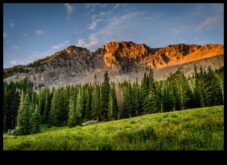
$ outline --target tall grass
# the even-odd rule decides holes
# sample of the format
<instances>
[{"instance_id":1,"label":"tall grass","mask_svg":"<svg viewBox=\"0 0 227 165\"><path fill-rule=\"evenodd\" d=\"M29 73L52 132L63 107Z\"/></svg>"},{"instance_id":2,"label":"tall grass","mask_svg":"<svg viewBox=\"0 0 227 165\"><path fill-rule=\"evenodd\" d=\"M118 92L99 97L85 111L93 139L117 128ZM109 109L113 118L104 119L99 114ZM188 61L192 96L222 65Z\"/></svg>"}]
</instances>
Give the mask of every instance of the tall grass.
<instances>
[{"instance_id":1,"label":"tall grass","mask_svg":"<svg viewBox=\"0 0 227 165\"><path fill-rule=\"evenodd\" d=\"M97 123L97 124L86 126L77 126L73 128L64 127L52 128L48 128L44 126L41 128L42 132L37 134L22 136L13 136L4 134L3 139L4 144L3 149L6 150L224 150L224 106L213 106L215 107L200 108L182 111L146 115L138 117L135 117L128 119Z\"/></svg>"}]
</instances>

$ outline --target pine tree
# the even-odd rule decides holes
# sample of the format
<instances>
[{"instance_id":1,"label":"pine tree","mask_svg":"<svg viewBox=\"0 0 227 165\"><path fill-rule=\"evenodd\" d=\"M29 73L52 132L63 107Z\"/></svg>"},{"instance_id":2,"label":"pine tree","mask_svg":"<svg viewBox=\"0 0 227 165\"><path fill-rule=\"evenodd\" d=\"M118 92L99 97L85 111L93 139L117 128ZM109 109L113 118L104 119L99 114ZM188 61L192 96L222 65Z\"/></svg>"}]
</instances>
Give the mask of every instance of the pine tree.
<instances>
[{"instance_id":1,"label":"pine tree","mask_svg":"<svg viewBox=\"0 0 227 165\"><path fill-rule=\"evenodd\" d=\"M5 129L14 129L17 123L17 118L20 101L20 93L21 89L18 86L19 82L10 82L9 84L5 83L4 97L5 107L4 105L5 117L4 121L5 125Z\"/></svg>"},{"instance_id":2,"label":"pine tree","mask_svg":"<svg viewBox=\"0 0 227 165\"><path fill-rule=\"evenodd\" d=\"M206 96L205 91L205 82L204 78L206 77L206 71L205 73L202 67L200 67L199 79L198 90L200 103L200 107L205 107L206 105L206 100L205 96L206 98L205 94Z\"/></svg>"},{"instance_id":3,"label":"pine tree","mask_svg":"<svg viewBox=\"0 0 227 165\"><path fill-rule=\"evenodd\" d=\"M108 106L108 120L112 120L113 118L113 102L112 91L111 89L109 93Z\"/></svg>"},{"instance_id":4,"label":"pine tree","mask_svg":"<svg viewBox=\"0 0 227 165\"><path fill-rule=\"evenodd\" d=\"M66 119L65 115L66 111L64 105L64 99L63 90L61 89L57 89L59 90L55 90L51 102L50 119L49 118L50 124L50 125L55 126L60 126L66 124Z\"/></svg>"},{"instance_id":5,"label":"pine tree","mask_svg":"<svg viewBox=\"0 0 227 165\"><path fill-rule=\"evenodd\" d=\"M208 106L218 105L222 104L222 93L221 88L218 82L218 80L215 76L214 73L210 67L208 69L208 73L206 75L204 79L204 83L205 97L205 105Z\"/></svg>"},{"instance_id":6,"label":"pine tree","mask_svg":"<svg viewBox=\"0 0 227 165\"><path fill-rule=\"evenodd\" d=\"M112 93L112 103L113 101L112 107L113 111L112 109L113 113L113 119L117 119L118 117L118 106L116 94L115 90L115 86L113 84Z\"/></svg>"},{"instance_id":7,"label":"pine tree","mask_svg":"<svg viewBox=\"0 0 227 165\"><path fill-rule=\"evenodd\" d=\"M91 116L90 113L91 115L91 103L92 99L91 88L90 86L86 86L84 96L85 104L84 115L83 119L86 120L90 120Z\"/></svg>"},{"instance_id":8,"label":"pine tree","mask_svg":"<svg viewBox=\"0 0 227 165\"><path fill-rule=\"evenodd\" d=\"M114 85L112 89L110 89L108 103L108 119L110 120L117 119L118 108L117 103L116 95L115 90L115 88Z\"/></svg>"},{"instance_id":9,"label":"pine tree","mask_svg":"<svg viewBox=\"0 0 227 165\"><path fill-rule=\"evenodd\" d=\"M150 90L149 93L144 100L143 105L143 107L145 114L153 113L157 112L157 104L155 95L154 91Z\"/></svg>"},{"instance_id":10,"label":"pine tree","mask_svg":"<svg viewBox=\"0 0 227 165\"><path fill-rule=\"evenodd\" d=\"M44 107L44 111L42 119L43 117L43 123L47 123L48 119L48 115L50 110L50 93L49 89L45 89L45 94L44 98L45 96Z\"/></svg>"},{"instance_id":11,"label":"pine tree","mask_svg":"<svg viewBox=\"0 0 227 165\"><path fill-rule=\"evenodd\" d=\"M102 85L101 100L102 98L101 103L101 120L105 121L106 120L108 119L108 102L110 87L108 74L107 70L104 75L104 81Z\"/></svg>"},{"instance_id":12,"label":"pine tree","mask_svg":"<svg viewBox=\"0 0 227 165\"><path fill-rule=\"evenodd\" d=\"M6 85L4 82L3 87L3 91L4 89L3 96L3 132L6 132L8 130L7 121L7 109L8 111L7 102L7 96L8 98Z\"/></svg>"},{"instance_id":13,"label":"pine tree","mask_svg":"<svg viewBox=\"0 0 227 165\"><path fill-rule=\"evenodd\" d=\"M81 89L80 89L77 96L76 103L76 115L75 113L76 121L76 125L78 125L82 123L82 109L83 111L82 106L83 103L82 100L83 102L82 98L82 94Z\"/></svg>"},{"instance_id":14,"label":"pine tree","mask_svg":"<svg viewBox=\"0 0 227 165\"><path fill-rule=\"evenodd\" d=\"M133 93L132 89L131 84L132 83L128 82L126 87L125 90L124 94L125 100L124 98L125 103L124 116L125 118L130 117L132 117L134 112L134 110L133 103L134 105L133 98Z\"/></svg>"},{"instance_id":15,"label":"pine tree","mask_svg":"<svg viewBox=\"0 0 227 165\"><path fill-rule=\"evenodd\" d=\"M195 74L194 79L195 83L194 81L193 96L193 107L200 107L200 100L199 93L200 89L199 74L198 74L196 66L194 66L194 76Z\"/></svg>"},{"instance_id":16,"label":"pine tree","mask_svg":"<svg viewBox=\"0 0 227 165\"><path fill-rule=\"evenodd\" d=\"M31 116L31 122L30 120L31 126L31 133L35 133L40 132L40 128L39 128L41 121L41 117L38 106L36 104L35 109L34 111L33 108L35 107L31 106L31 109L32 107L31 112L33 109L33 112Z\"/></svg>"},{"instance_id":17,"label":"pine tree","mask_svg":"<svg viewBox=\"0 0 227 165\"><path fill-rule=\"evenodd\" d=\"M158 83L154 86L156 86L155 90L156 96L157 106L157 110L158 112L162 112L163 110L162 103L161 88L161 82L159 85Z\"/></svg>"},{"instance_id":18,"label":"pine tree","mask_svg":"<svg viewBox=\"0 0 227 165\"><path fill-rule=\"evenodd\" d=\"M92 110L92 118L98 120L100 120L100 112L99 114L100 110L100 91L98 86L96 84L93 89L92 96L92 100L91 104Z\"/></svg>"},{"instance_id":19,"label":"pine tree","mask_svg":"<svg viewBox=\"0 0 227 165\"><path fill-rule=\"evenodd\" d=\"M56 120L56 112L58 107L57 104L57 92L54 92L53 96L51 100L51 108L49 116L49 124L53 126L57 125Z\"/></svg>"},{"instance_id":20,"label":"pine tree","mask_svg":"<svg viewBox=\"0 0 227 165\"><path fill-rule=\"evenodd\" d=\"M17 123L17 129L19 132L19 134L29 134L30 132L31 127L30 126L30 117L31 119L30 104L29 96L27 93L24 97L24 93L22 90L22 93L20 105L18 114Z\"/></svg>"},{"instance_id":21,"label":"pine tree","mask_svg":"<svg viewBox=\"0 0 227 165\"><path fill-rule=\"evenodd\" d=\"M68 121L68 126L72 127L76 126L76 97L74 93L70 98L69 104L69 108Z\"/></svg>"}]
</instances>

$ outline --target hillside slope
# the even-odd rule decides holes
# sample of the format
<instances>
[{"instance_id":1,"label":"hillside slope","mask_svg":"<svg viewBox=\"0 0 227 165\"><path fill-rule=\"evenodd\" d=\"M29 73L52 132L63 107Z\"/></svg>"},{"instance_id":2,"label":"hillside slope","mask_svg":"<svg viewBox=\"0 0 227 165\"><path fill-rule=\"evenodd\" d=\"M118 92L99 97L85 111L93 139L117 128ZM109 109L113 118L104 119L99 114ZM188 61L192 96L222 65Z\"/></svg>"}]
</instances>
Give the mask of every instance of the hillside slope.
<instances>
[{"instance_id":1,"label":"hillside slope","mask_svg":"<svg viewBox=\"0 0 227 165\"><path fill-rule=\"evenodd\" d=\"M63 127L55 128L43 129L41 133L23 136L11 136L4 133L3 140L3 149L6 150L224 150L224 106L213 106L215 107L200 108L188 110L163 113L146 115L127 119L99 123L87 126L79 126L72 128Z\"/></svg>"}]
</instances>

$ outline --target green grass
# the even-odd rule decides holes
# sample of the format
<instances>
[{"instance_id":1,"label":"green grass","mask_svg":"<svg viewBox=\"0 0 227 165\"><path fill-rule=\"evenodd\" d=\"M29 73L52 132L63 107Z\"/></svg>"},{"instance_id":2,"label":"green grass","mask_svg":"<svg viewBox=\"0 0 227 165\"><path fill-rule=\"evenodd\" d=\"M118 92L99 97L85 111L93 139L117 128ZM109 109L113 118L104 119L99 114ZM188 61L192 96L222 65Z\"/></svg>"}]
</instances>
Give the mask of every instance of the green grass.
<instances>
[{"instance_id":1,"label":"green grass","mask_svg":"<svg viewBox=\"0 0 227 165\"><path fill-rule=\"evenodd\" d=\"M6 150L224 150L224 106L213 106L215 107L200 108L166 113L152 114L126 119L107 122L101 122L93 125L85 126L79 126L72 128L65 127L49 128L42 126L41 128L41 132L33 135L15 136L4 134L3 139L3 149Z\"/></svg>"}]
</instances>

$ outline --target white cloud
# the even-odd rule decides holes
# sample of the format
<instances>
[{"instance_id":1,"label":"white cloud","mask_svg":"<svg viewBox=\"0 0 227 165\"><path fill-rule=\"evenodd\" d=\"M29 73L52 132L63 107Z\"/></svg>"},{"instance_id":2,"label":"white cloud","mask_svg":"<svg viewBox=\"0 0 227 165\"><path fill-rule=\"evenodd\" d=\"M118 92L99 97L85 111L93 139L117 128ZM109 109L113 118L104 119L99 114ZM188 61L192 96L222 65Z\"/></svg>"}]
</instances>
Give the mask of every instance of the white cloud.
<instances>
[{"instance_id":1,"label":"white cloud","mask_svg":"<svg viewBox=\"0 0 227 165\"><path fill-rule=\"evenodd\" d=\"M66 3L64 4L67 14L70 15L72 14L74 10L73 6L69 3Z\"/></svg>"},{"instance_id":2,"label":"white cloud","mask_svg":"<svg viewBox=\"0 0 227 165\"><path fill-rule=\"evenodd\" d=\"M75 45L79 47L85 47L86 45L85 41L82 39L78 39L76 44Z\"/></svg>"},{"instance_id":3,"label":"white cloud","mask_svg":"<svg viewBox=\"0 0 227 165\"><path fill-rule=\"evenodd\" d=\"M221 19L219 15L214 15L216 16L207 17L206 19L199 23L199 24L196 28L197 31L207 30L212 29L215 25L219 24L218 23Z\"/></svg>"},{"instance_id":4,"label":"white cloud","mask_svg":"<svg viewBox=\"0 0 227 165\"><path fill-rule=\"evenodd\" d=\"M59 49L63 47L64 46L66 45L63 43L61 43L59 44L54 45L53 44L52 49Z\"/></svg>"},{"instance_id":5,"label":"white cloud","mask_svg":"<svg viewBox=\"0 0 227 165\"><path fill-rule=\"evenodd\" d=\"M14 22L12 19L9 19L9 25L12 29L15 25Z\"/></svg>"},{"instance_id":6,"label":"white cloud","mask_svg":"<svg viewBox=\"0 0 227 165\"><path fill-rule=\"evenodd\" d=\"M10 25L11 29L12 28L14 27L14 23L11 22Z\"/></svg>"},{"instance_id":7,"label":"white cloud","mask_svg":"<svg viewBox=\"0 0 227 165\"><path fill-rule=\"evenodd\" d=\"M95 8L101 4L98 3L86 3L85 6L89 11L93 12L97 9Z\"/></svg>"},{"instance_id":8,"label":"white cloud","mask_svg":"<svg viewBox=\"0 0 227 165\"><path fill-rule=\"evenodd\" d=\"M3 33L3 37L5 40L6 36L6 33L4 31Z\"/></svg>"},{"instance_id":9,"label":"white cloud","mask_svg":"<svg viewBox=\"0 0 227 165\"><path fill-rule=\"evenodd\" d=\"M100 12L99 15L102 16L106 15L107 12Z\"/></svg>"},{"instance_id":10,"label":"white cloud","mask_svg":"<svg viewBox=\"0 0 227 165\"><path fill-rule=\"evenodd\" d=\"M99 21L100 22L105 18L103 17L107 17L111 15L114 11L116 9L119 7L119 4L117 4L109 10L105 12L103 11L98 14L96 14L92 15L92 20L90 24L88 25L88 29L92 30L95 29ZM88 8L94 8L98 5L96 4L92 4L94 5L87 4L88 6Z\"/></svg>"},{"instance_id":11,"label":"white cloud","mask_svg":"<svg viewBox=\"0 0 227 165\"><path fill-rule=\"evenodd\" d=\"M13 45L14 50L15 49L16 49L20 48L16 45Z\"/></svg>"},{"instance_id":12,"label":"white cloud","mask_svg":"<svg viewBox=\"0 0 227 165\"><path fill-rule=\"evenodd\" d=\"M15 65L17 64L17 61L16 60L12 60L11 59L10 64Z\"/></svg>"},{"instance_id":13,"label":"white cloud","mask_svg":"<svg viewBox=\"0 0 227 165\"><path fill-rule=\"evenodd\" d=\"M112 17L109 21L106 26L105 26L97 32L95 33L90 34L87 42L84 42L86 41L82 39L78 39L76 45L78 46L85 47L91 50L93 50L98 47L96 46L102 46L99 44L103 43L103 44L112 40L115 40L117 36L118 37L122 37L126 31L124 30L128 30L128 28L132 27L133 18L134 19L136 19L144 14L143 12L130 12L118 17ZM97 17L92 17L95 18Z\"/></svg>"},{"instance_id":14,"label":"white cloud","mask_svg":"<svg viewBox=\"0 0 227 165\"><path fill-rule=\"evenodd\" d=\"M45 34L43 33L45 32L41 29L37 29L39 30L36 30L36 34L39 35Z\"/></svg>"},{"instance_id":15,"label":"white cloud","mask_svg":"<svg viewBox=\"0 0 227 165\"><path fill-rule=\"evenodd\" d=\"M105 36L109 37L113 35L119 34L120 35L122 34L122 30L127 27L128 28L130 28L133 21L132 20L144 14L142 13L144 12L128 12L130 13L126 13L126 14L119 17L112 17L114 18L110 19L109 24L106 25L97 35L101 36L100 37L104 35Z\"/></svg>"},{"instance_id":16,"label":"white cloud","mask_svg":"<svg viewBox=\"0 0 227 165\"><path fill-rule=\"evenodd\" d=\"M96 46L100 43L99 42L97 39L96 35L93 35L93 34L89 36L89 42L87 43L87 47L88 49L92 49L92 47Z\"/></svg>"},{"instance_id":17,"label":"white cloud","mask_svg":"<svg viewBox=\"0 0 227 165\"><path fill-rule=\"evenodd\" d=\"M100 44L95 35L93 34L92 33L89 37L89 39L87 43L82 39L78 39L76 44L75 45L80 47L84 47L90 49L90 50L95 46L99 45Z\"/></svg>"},{"instance_id":18,"label":"white cloud","mask_svg":"<svg viewBox=\"0 0 227 165\"><path fill-rule=\"evenodd\" d=\"M92 22L90 23L88 28L91 30L96 28L97 24L97 23L102 21L102 19L92 19ZM94 18L94 17L93 16L93 18Z\"/></svg>"},{"instance_id":19,"label":"white cloud","mask_svg":"<svg viewBox=\"0 0 227 165\"><path fill-rule=\"evenodd\" d=\"M179 34L179 30L175 28L172 29L172 30L176 35Z\"/></svg>"},{"instance_id":20,"label":"white cloud","mask_svg":"<svg viewBox=\"0 0 227 165\"><path fill-rule=\"evenodd\" d=\"M120 4L118 3L112 8L114 9L118 8Z\"/></svg>"}]
</instances>

